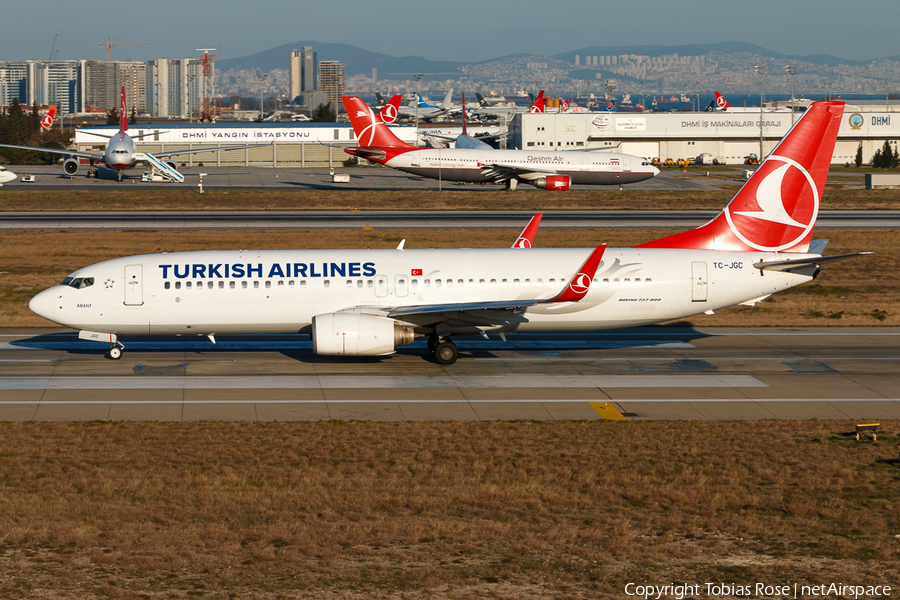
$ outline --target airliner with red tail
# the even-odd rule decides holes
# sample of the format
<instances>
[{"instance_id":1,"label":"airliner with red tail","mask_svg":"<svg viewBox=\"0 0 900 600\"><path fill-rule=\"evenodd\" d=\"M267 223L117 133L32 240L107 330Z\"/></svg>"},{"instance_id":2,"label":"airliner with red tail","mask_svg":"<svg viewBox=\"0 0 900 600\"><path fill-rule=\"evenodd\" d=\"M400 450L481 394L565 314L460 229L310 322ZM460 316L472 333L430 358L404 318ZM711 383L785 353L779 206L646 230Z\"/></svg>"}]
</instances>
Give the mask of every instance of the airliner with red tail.
<instances>
[{"instance_id":1,"label":"airliner with red tail","mask_svg":"<svg viewBox=\"0 0 900 600\"><path fill-rule=\"evenodd\" d=\"M136 152L133 139L159 134L157 132L134 136L128 135L128 115L126 101L125 87L123 85L120 96L119 131L112 136L84 130L88 134L109 139L103 153L84 152L71 150L1 144L0 147L29 150L64 155L68 157L63 164L64 171L71 176L78 172L81 158L90 162L89 177L95 174L95 165L100 164L117 172L117 180L122 181L123 171L134 167L139 163L147 164L155 171L163 175L166 180L183 182L183 176L177 171L175 163L171 161L165 162L159 159L175 155L208 152L209 148L164 152L153 154ZM215 150L220 150L244 148L253 146L242 145L219 148Z\"/></svg>"},{"instance_id":2,"label":"airliner with red tail","mask_svg":"<svg viewBox=\"0 0 900 600\"><path fill-rule=\"evenodd\" d=\"M33 298L28 307L41 317L81 331L78 338L109 344L110 359L122 356L121 335L205 335L215 344L215 334L310 334L316 355L382 356L423 335L436 362L449 365L458 359L455 336L537 332L594 331L660 323L739 304L752 305L774 293L814 280L822 264L866 253L821 256L827 240L813 240L812 236L844 108L842 102L816 102L807 111L718 216L702 227L629 248L533 248L538 214L510 248L474 249L407 249L402 241L396 249L224 251L177 252L119 258L81 268Z\"/></svg>"},{"instance_id":3,"label":"airliner with red tail","mask_svg":"<svg viewBox=\"0 0 900 600\"><path fill-rule=\"evenodd\" d=\"M397 138L368 105L360 97L344 96L342 100L360 146L344 148L345 152L398 170L429 178L447 181L504 183L511 190L520 182L551 191L566 191L573 184L609 185L622 185L650 179L659 173L658 169L641 157L603 151L558 151L506 150L479 148L417 148Z\"/></svg>"},{"instance_id":4,"label":"airliner with red tail","mask_svg":"<svg viewBox=\"0 0 900 600\"><path fill-rule=\"evenodd\" d=\"M716 91L714 93L715 96L713 101L711 101L706 110L711 111L734 113L760 113L760 107L736 107L730 104L720 92ZM763 112L791 112L791 107L775 106L773 107L763 107Z\"/></svg>"}]
</instances>

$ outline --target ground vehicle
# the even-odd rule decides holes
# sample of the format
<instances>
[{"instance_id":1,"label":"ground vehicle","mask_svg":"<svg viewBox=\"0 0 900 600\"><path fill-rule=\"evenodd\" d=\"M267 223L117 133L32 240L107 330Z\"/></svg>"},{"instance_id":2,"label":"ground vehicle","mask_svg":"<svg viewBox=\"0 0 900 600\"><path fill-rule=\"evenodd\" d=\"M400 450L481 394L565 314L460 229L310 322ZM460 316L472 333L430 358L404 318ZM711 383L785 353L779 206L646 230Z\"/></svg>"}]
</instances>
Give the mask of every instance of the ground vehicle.
<instances>
[{"instance_id":1,"label":"ground vehicle","mask_svg":"<svg viewBox=\"0 0 900 600\"><path fill-rule=\"evenodd\" d=\"M664 162L663 165L665 167L674 167L676 166L676 162L671 158L667 158Z\"/></svg>"},{"instance_id":2,"label":"ground vehicle","mask_svg":"<svg viewBox=\"0 0 900 600\"><path fill-rule=\"evenodd\" d=\"M164 182L166 181L174 183L174 179L153 171L147 171L143 172L141 179L142 182Z\"/></svg>"},{"instance_id":3,"label":"ground vehicle","mask_svg":"<svg viewBox=\"0 0 900 600\"><path fill-rule=\"evenodd\" d=\"M758 156L754 153L752 153L748 155L746 159L745 164L750 165L757 165L759 164L759 160Z\"/></svg>"},{"instance_id":4,"label":"ground vehicle","mask_svg":"<svg viewBox=\"0 0 900 600\"><path fill-rule=\"evenodd\" d=\"M27 173L22 175L21 180L23 182L35 182L35 176L32 174Z\"/></svg>"}]
</instances>

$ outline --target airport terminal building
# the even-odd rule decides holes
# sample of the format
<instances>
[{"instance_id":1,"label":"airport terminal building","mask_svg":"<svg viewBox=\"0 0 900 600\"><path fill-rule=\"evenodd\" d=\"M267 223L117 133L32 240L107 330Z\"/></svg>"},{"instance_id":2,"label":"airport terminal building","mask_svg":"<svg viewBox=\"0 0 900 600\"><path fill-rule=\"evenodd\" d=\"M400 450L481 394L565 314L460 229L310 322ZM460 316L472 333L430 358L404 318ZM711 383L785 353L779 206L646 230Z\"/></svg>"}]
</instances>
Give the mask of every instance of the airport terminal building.
<instances>
[{"instance_id":1,"label":"airport terminal building","mask_svg":"<svg viewBox=\"0 0 900 600\"><path fill-rule=\"evenodd\" d=\"M606 113L518 114L509 125L509 143L511 147L540 150L573 150L589 148L604 148L651 159L692 159L705 155L721 164L743 164L749 155L760 153L760 112L682 112L672 113L610 112ZM875 151L881 149L887 140L896 150L900 135L900 106L893 112L881 102L880 106L846 106L839 133L832 164L853 163L859 146L863 146L863 162L870 162ZM763 112L762 127L763 155L768 154L802 114L787 112Z\"/></svg>"},{"instance_id":2,"label":"airport terminal building","mask_svg":"<svg viewBox=\"0 0 900 600\"><path fill-rule=\"evenodd\" d=\"M209 166L308 167L334 167L351 157L339 147L357 145L356 137L349 123L229 123L213 124L166 123L130 126L128 132L132 136L146 136L134 140L136 151L153 153L204 148L209 148L208 152L171 157L177 164L189 167L204 165ZM96 127L76 130L75 143L77 151L103 152L108 139L88 133L93 132L110 136L118 131L118 127ZM415 139L414 127L392 126L392 131L402 140L413 143ZM257 144L261 146L228 150L218 150L224 147Z\"/></svg>"}]
</instances>

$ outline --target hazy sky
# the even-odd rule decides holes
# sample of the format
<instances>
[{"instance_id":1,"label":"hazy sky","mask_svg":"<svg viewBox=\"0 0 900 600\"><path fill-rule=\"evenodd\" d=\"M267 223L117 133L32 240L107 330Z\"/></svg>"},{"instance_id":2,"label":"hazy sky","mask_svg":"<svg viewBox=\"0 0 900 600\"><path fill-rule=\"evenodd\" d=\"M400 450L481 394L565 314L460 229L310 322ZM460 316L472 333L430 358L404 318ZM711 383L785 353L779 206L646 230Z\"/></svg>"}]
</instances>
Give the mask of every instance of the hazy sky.
<instances>
[{"instance_id":1,"label":"hazy sky","mask_svg":"<svg viewBox=\"0 0 900 600\"><path fill-rule=\"evenodd\" d=\"M740 0L614 0L518 0L511 2L488 0L452 0L440 3L423 0L354 0L302 2L291 0L234 1L150 0L145 2L84 0L64 1L7 2L0 44L0 60L48 59L56 33L59 59L106 59L106 49L97 45L110 37L115 41L153 42L146 46L120 46L112 49L114 60L144 60L196 56L196 48L221 47L223 58L235 58L301 40L349 44L395 56L417 55L434 60L479 61L514 53L554 54L595 45L682 44L745 41L785 54L827 54L858 60L900 55L900 3L896 0Z\"/></svg>"}]
</instances>

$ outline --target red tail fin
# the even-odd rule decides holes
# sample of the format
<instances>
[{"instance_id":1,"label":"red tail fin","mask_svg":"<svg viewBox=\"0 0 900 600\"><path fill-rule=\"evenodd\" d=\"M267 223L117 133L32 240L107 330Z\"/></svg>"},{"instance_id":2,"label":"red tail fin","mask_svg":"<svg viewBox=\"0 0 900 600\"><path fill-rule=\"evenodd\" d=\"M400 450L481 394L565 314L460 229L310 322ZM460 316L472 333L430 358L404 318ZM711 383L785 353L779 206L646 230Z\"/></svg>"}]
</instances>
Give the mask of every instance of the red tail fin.
<instances>
[{"instance_id":1,"label":"red tail fin","mask_svg":"<svg viewBox=\"0 0 900 600\"><path fill-rule=\"evenodd\" d=\"M844 108L844 102L815 102L776 147L732 200L716 218L701 227L637 246L648 248L678 248L804 252L808 251Z\"/></svg>"},{"instance_id":2,"label":"red tail fin","mask_svg":"<svg viewBox=\"0 0 900 600\"><path fill-rule=\"evenodd\" d=\"M528 224L511 247L514 248L531 248L543 215L542 213L534 215Z\"/></svg>"},{"instance_id":3,"label":"red tail fin","mask_svg":"<svg viewBox=\"0 0 900 600\"><path fill-rule=\"evenodd\" d=\"M349 117L357 139L362 147L413 147L395 136L388 127L363 100L355 96L343 96L342 100L346 111Z\"/></svg>"},{"instance_id":4,"label":"red tail fin","mask_svg":"<svg viewBox=\"0 0 900 600\"><path fill-rule=\"evenodd\" d=\"M50 105L48 112L41 120L40 125L41 129L48 129L52 127L53 121L56 115L57 111L57 105Z\"/></svg>"},{"instance_id":5,"label":"red tail fin","mask_svg":"<svg viewBox=\"0 0 900 600\"><path fill-rule=\"evenodd\" d=\"M544 113L544 90L541 90L530 108L530 113Z\"/></svg>"},{"instance_id":6,"label":"red tail fin","mask_svg":"<svg viewBox=\"0 0 900 600\"><path fill-rule=\"evenodd\" d=\"M378 114L381 121L387 124L392 124L397 120L400 104L402 97L399 93L392 96L388 102L384 104Z\"/></svg>"},{"instance_id":7,"label":"red tail fin","mask_svg":"<svg viewBox=\"0 0 900 600\"><path fill-rule=\"evenodd\" d=\"M717 91L715 91L715 100L716 106L718 110L723 110L732 107L723 96Z\"/></svg>"},{"instance_id":8,"label":"red tail fin","mask_svg":"<svg viewBox=\"0 0 900 600\"><path fill-rule=\"evenodd\" d=\"M463 135L467 135L467 125L465 95L462 91L462 131Z\"/></svg>"},{"instance_id":9,"label":"red tail fin","mask_svg":"<svg viewBox=\"0 0 900 600\"><path fill-rule=\"evenodd\" d=\"M121 89L120 109L120 113L119 117L120 121L120 132L123 133L127 131L128 127L128 117L126 103L126 99L125 88L123 85Z\"/></svg>"}]
</instances>

